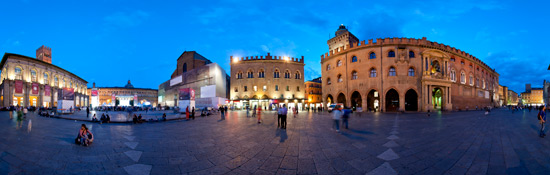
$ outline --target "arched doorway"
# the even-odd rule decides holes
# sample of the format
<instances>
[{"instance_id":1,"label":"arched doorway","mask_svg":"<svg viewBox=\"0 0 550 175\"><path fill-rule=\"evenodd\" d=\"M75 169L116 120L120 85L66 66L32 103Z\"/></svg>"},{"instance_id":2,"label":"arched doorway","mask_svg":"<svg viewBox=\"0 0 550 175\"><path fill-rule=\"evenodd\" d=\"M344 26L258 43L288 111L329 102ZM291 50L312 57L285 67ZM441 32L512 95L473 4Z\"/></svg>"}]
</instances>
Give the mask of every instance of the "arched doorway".
<instances>
[{"instance_id":1,"label":"arched doorway","mask_svg":"<svg viewBox=\"0 0 550 175\"><path fill-rule=\"evenodd\" d=\"M379 101L380 103L379 93L375 90L370 90L367 96L367 107L369 111L378 111L379 109Z\"/></svg>"},{"instance_id":2,"label":"arched doorway","mask_svg":"<svg viewBox=\"0 0 550 175\"><path fill-rule=\"evenodd\" d=\"M326 99L327 105L325 106L330 106L334 101L333 97L331 97L333 96L329 94L327 97L327 101Z\"/></svg>"},{"instance_id":3,"label":"arched doorway","mask_svg":"<svg viewBox=\"0 0 550 175\"><path fill-rule=\"evenodd\" d=\"M353 92L351 96L351 100L352 110L356 110L357 107L362 107L362 100L361 96L359 92L355 91L356 92Z\"/></svg>"},{"instance_id":4,"label":"arched doorway","mask_svg":"<svg viewBox=\"0 0 550 175\"><path fill-rule=\"evenodd\" d=\"M386 102L386 112L398 111L399 105L399 95L397 91L393 89L390 89L386 94L385 100Z\"/></svg>"},{"instance_id":5,"label":"arched doorway","mask_svg":"<svg viewBox=\"0 0 550 175\"><path fill-rule=\"evenodd\" d=\"M405 110L408 111L417 111L418 109L418 96L415 90L411 89L407 91L405 95Z\"/></svg>"},{"instance_id":6,"label":"arched doorway","mask_svg":"<svg viewBox=\"0 0 550 175\"><path fill-rule=\"evenodd\" d=\"M433 109L436 110L440 110L442 109L443 101L442 96L443 98L443 92L441 88L434 88L432 92L432 99Z\"/></svg>"},{"instance_id":7,"label":"arched doorway","mask_svg":"<svg viewBox=\"0 0 550 175\"><path fill-rule=\"evenodd\" d=\"M345 106L346 105L346 101L345 96L343 93L340 93L337 98L337 103L341 103Z\"/></svg>"}]
</instances>

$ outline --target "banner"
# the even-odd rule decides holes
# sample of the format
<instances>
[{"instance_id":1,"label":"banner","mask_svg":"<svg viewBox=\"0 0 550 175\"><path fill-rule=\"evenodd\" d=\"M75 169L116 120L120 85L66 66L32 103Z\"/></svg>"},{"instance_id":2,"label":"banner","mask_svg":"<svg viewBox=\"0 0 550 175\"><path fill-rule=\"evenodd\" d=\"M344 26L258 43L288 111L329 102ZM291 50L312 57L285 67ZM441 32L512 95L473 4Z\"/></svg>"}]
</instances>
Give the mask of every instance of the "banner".
<instances>
[{"instance_id":1,"label":"banner","mask_svg":"<svg viewBox=\"0 0 550 175\"><path fill-rule=\"evenodd\" d=\"M72 88L63 88L63 96L62 100L74 100L74 89Z\"/></svg>"},{"instance_id":2,"label":"banner","mask_svg":"<svg viewBox=\"0 0 550 175\"><path fill-rule=\"evenodd\" d=\"M38 95L39 89L39 84L37 83L32 83L32 89L31 94L36 95Z\"/></svg>"},{"instance_id":3,"label":"banner","mask_svg":"<svg viewBox=\"0 0 550 175\"><path fill-rule=\"evenodd\" d=\"M183 88L185 89L180 89L179 96L179 100L195 100L195 91L193 89L189 88Z\"/></svg>"},{"instance_id":4,"label":"banner","mask_svg":"<svg viewBox=\"0 0 550 175\"><path fill-rule=\"evenodd\" d=\"M116 96L113 92L112 97L112 102L114 103L116 99Z\"/></svg>"},{"instance_id":5,"label":"banner","mask_svg":"<svg viewBox=\"0 0 550 175\"><path fill-rule=\"evenodd\" d=\"M15 80L15 93L23 93L23 81L21 80Z\"/></svg>"},{"instance_id":6,"label":"banner","mask_svg":"<svg viewBox=\"0 0 550 175\"><path fill-rule=\"evenodd\" d=\"M92 90L91 93L92 96L98 96L98 90Z\"/></svg>"},{"instance_id":7,"label":"banner","mask_svg":"<svg viewBox=\"0 0 550 175\"><path fill-rule=\"evenodd\" d=\"M138 99L138 95L136 93L133 98L134 102L134 104L137 104Z\"/></svg>"},{"instance_id":8,"label":"banner","mask_svg":"<svg viewBox=\"0 0 550 175\"><path fill-rule=\"evenodd\" d=\"M45 85L44 91L45 95L46 96L50 96L51 94L51 87L49 85Z\"/></svg>"}]
</instances>

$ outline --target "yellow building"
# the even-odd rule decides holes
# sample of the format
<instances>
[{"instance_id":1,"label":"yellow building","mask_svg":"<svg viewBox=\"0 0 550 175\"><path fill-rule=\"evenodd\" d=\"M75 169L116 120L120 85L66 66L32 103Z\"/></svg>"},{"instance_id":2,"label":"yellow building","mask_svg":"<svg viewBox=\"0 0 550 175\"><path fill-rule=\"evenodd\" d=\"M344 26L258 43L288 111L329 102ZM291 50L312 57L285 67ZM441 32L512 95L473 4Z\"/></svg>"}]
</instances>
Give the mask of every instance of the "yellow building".
<instances>
[{"instance_id":1,"label":"yellow building","mask_svg":"<svg viewBox=\"0 0 550 175\"><path fill-rule=\"evenodd\" d=\"M241 108L246 106L253 107L255 106L272 109L276 106L284 104L289 107L297 107L301 110L305 103L305 93L303 76L304 68L304 57L300 58L294 58L278 56L271 56L269 52L267 56L255 57L243 57L239 58L230 56L231 63L230 96L230 105L236 108Z\"/></svg>"},{"instance_id":2,"label":"yellow building","mask_svg":"<svg viewBox=\"0 0 550 175\"><path fill-rule=\"evenodd\" d=\"M321 77L308 81L305 82L305 90L307 98L307 102L305 107L313 108L322 107L323 107L322 102L322 78Z\"/></svg>"},{"instance_id":3,"label":"yellow building","mask_svg":"<svg viewBox=\"0 0 550 175\"><path fill-rule=\"evenodd\" d=\"M87 89L92 107L103 106L133 106L146 107L151 106L155 107L158 103L158 90L154 89L144 88L135 88L129 80L127 84L123 87L96 87L94 82L92 88ZM118 104L115 103L118 101Z\"/></svg>"},{"instance_id":4,"label":"yellow building","mask_svg":"<svg viewBox=\"0 0 550 175\"><path fill-rule=\"evenodd\" d=\"M36 52L36 58L15 54L9 53L5 53L0 64L1 71L1 82L0 87L1 95L0 106L4 107L13 106L56 107L61 110L61 107L58 107L58 96L65 99L62 94L62 89L67 88L65 91L73 99L74 103L68 104L64 104L65 108L73 107L88 106L88 97L86 93L87 81L72 73L55 65L51 64L51 48L42 45Z\"/></svg>"}]
</instances>

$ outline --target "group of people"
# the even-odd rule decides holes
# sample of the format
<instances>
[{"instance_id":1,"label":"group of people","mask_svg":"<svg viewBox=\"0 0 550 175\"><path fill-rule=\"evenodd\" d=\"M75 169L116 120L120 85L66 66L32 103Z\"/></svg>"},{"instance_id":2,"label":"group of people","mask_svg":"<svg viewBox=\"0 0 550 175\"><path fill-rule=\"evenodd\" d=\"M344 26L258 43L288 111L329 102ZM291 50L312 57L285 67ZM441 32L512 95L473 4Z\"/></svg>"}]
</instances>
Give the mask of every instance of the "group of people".
<instances>
[{"instance_id":1,"label":"group of people","mask_svg":"<svg viewBox=\"0 0 550 175\"><path fill-rule=\"evenodd\" d=\"M257 122L260 123L261 123L262 108L260 107L254 106L254 108L252 110L252 116L249 115L250 111L250 109L247 105L246 110L246 116L249 117L253 117L253 118L257 117Z\"/></svg>"},{"instance_id":2,"label":"group of people","mask_svg":"<svg viewBox=\"0 0 550 175\"><path fill-rule=\"evenodd\" d=\"M345 129L348 129L348 121L352 112L352 110L347 108L344 109L342 106L338 106L331 112L333 113L333 117L334 123L333 125L336 130L336 132L340 132L340 120L342 120L342 124Z\"/></svg>"},{"instance_id":3,"label":"group of people","mask_svg":"<svg viewBox=\"0 0 550 175\"><path fill-rule=\"evenodd\" d=\"M99 122L100 124L105 123L110 123L111 121L111 119L109 115L104 113L102 113L102 115L99 120L96 116L96 114L93 115L92 120L94 122Z\"/></svg>"},{"instance_id":4,"label":"group of people","mask_svg":"<svg viewBox=\"0 0 550 175\"><path fill-rule=\"evenodd\" d=\"M75 144L84 146L88 146L93 142L94 138L94 137L91 131L87 128L85 124L82 124L77 137L75 140Z\"/></svg>"},{"instance_id":5,"label":"group of people","mask_svg":"<svg viewBox=\"0 0 550 175\"><path fill-rule=\"evenodd\" d=\"M189 120L191 117L194 121L195 117L195 107L192 107L192 109L193 110L189 111L189 106L187 106L186 111L186 120Z\"/></svg>"},{"instance_id":6,"label":"group of people","mask_svg":"<svg viewBox=\"0 0 550 175\"><path fill-rule=\"evenodd\" d=\"M226 106L221 106L217 109L219 109L220 113L221 120L225 120L225 117L228 110L228 107Z\"/></svg>"}]
</instances>

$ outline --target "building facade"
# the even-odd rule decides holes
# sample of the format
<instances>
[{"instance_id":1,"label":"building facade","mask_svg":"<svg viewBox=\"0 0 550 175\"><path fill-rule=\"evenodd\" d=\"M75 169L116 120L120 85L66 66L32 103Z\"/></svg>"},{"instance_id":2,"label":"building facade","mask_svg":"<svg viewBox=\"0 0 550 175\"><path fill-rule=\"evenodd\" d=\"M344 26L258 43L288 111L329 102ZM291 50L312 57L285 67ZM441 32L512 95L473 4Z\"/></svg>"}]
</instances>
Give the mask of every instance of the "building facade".
<instances>
[{"instance_id":1,"label":"building facade","mask_svg":"<svg viewBox=\"0 0 550 175\"><path fill-rule=\"evenodd\" d=\"M304 71L304 57L298 58L294 58L278 56L272 56L267 52L267 56L243 57L240 58L231 56L231 74L230 105L238 109L248 106L251 107L257 106L267 109L274 109L276 106L284 104L288 107L296 107L301 110L304 106L307 100L305 94L303 73Z\"/></svg>"},{"instance_id":2,"label":"building facade","mask_svg":"<svg viewBox=\"0 0 550 175\"><path fill-rule=\"evenodd\" d=\"M461 50L435 42L428 41L425 37L421 39L401 38L391 38L371 40L361 42L342 25L337 31L335 37L328 40L329 52L321 56L323 84L323 100L324 104L339 103L352 107L361 107L365 110L392 111L416 111L441 110L467 110L496 105L495 95L498 89L499 74L494 70L477 58Z\"/></svg>"},{"instance_id":3,"label":"building facade","mask_svg":"<svg viewBox=\"0 0 550 175\"><path fill-rule=\"evenodd\" d=\"M526 84L525 92L521 93L521 96L522 104L528 106L540 106L544 104L544 93L543 95L544 89L542 88L533 88L532 89L531 84Z\"/></svg>"},{"instance_id":4,"label":"building facade","mask_svg":"<svg viewBox=\"0 0 550 175\"><path fill-rule=\"evenodd\" d=\"M519 104L519 100L518 95L515 91L511 90L508 90L508 95L507 102L508 100L508 105L517 106Z\"/></svg>"},{"instance_id":5,"label":"building facade","mask_svg":"<svg viewBox=\"0 0 550 175\"><path fill-rule=\"evenodd\" d=\"M500 85L498 87L498 91L497 96L494 97L499 101L497 101L498 105L496 106L504 106L508 105L508 87Z\"/></svg>"},{"instance_id":6,"label":"building facade","mask_svg":"<svg viewBox=\"0 0 550 175\"><path fill-rule=\"evenodd\" d=\"M305 107L314 108L323 107L322 98L322 78L320 77L315 79L308 81L305 82L305 92L307 97L307 101Z\"/></svg>"},{"instance_id":7,"label":"building facade","mask_svg":"<svg viewBox=\"0 0 550 175\"><path fill-rule=\"evenodd\" d=\"M545 80L543 82L543 94L544 102L546 106L550 106L550 82L549 82Z\"/></svg>"},{"instance_id":8,"label":"building facade","mask_svg":"<svg viewBox=\"0 0 550 175\"><path fill-rule=\"evenodd\" d=\"M217 64L213 62L194 51L184 51L177 60L176 68L172 74L171 79L159 85L158 96L158 103L163 106L168 106L173 107L178 105L180 89L189 88L193 89L195 92L195 97L197 100L197 107L208 107L208 105L202 103L210 103L214 99L220 103L225 103L229 92L229 78L224 69Z\"/></svg>"},{"instance_id":9,"label":"building facade","mask_svg":"<svg viewBox=\"0 0 550 175\"><path fill-rule=\"evenodd\" d=\"M156 89L142 88L135 88L129 80L125 86L121 87L96 87L95 83L93 83L93 87L87 89L87 94L89 94L90 103L92 107L105 106L136 106L143 107L156 106L158 103L158 92Z\"/></svg>"},{"instance_id":10,"label":"building facade","mask_svg":"<svg viewBox=\"0 0 550 175\"><path fill-rule=\"evenodd\" d=\"M88 97L86 93L87 81L72 73L55 65L51 64L52 55L51 54L51 48L42 45L36 52L37 58L30 57L11 53L5 53L0 63L2 84L0 84L1 97L0 106L4 107L13 106L18 106L51 107L58 107L58 96L62 94L62 89L67 87L66 91L74 92L73 100L73 104L68 104L67 106L75 107L88 106Z\"/></svg>"}]
</instances>

